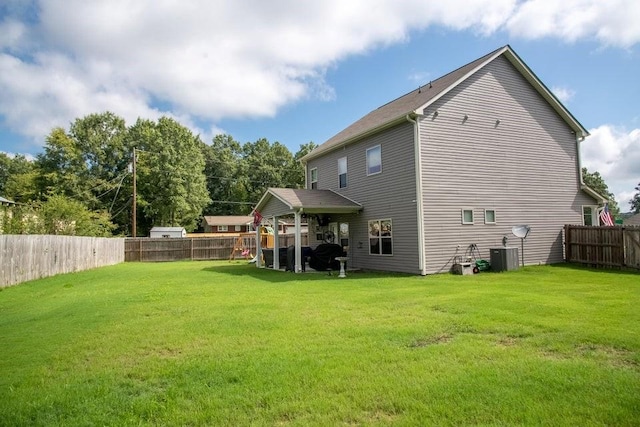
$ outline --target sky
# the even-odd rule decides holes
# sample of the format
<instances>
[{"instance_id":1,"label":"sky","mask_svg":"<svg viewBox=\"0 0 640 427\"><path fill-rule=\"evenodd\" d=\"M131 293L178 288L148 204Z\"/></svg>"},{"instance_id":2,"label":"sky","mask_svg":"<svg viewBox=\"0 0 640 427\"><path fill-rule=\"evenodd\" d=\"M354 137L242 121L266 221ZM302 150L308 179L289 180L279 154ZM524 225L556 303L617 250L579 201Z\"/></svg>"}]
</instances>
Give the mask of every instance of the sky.
<instances>
[{"instance_id":1,"label":"sky","mask_svg":"<svg viewBox=\"0 0 640 427\"><path fill-rule=\"evenodd\" d=\"M71 122L88 114L112 111L132 126L138 118L155 119L165 115L174 118L209 142L218 133L229 134L242 144L263 138L286 145L294 155L307 142L322 143L370 111L508 43L537 76L559 98L591 135L581 145L581 163L591 172L600 172L624 213L640 179L640 2L636 0L402 0L269 0L0 0L0 152L33 156L42 152L46 137L55 126L68 129Z\"/></svg>"}]
</instances>

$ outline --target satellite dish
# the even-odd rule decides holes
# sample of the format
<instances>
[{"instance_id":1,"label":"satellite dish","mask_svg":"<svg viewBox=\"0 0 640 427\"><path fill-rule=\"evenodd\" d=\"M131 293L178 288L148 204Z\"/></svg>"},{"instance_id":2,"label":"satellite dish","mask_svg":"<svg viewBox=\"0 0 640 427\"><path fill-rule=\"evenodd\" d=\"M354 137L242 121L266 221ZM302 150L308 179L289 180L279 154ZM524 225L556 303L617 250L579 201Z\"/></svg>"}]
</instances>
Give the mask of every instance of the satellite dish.
<instances>
[{"instance_id":1,"label":"satellite dish","mask_svg":"<svg viewBox=\"0 0 640 427\"><path fill-rule=\"evenodd\" d=\"M524 241L528 235L531 229L529 225L519 225L512 227L512 234L513 234L521 239L521 259L522 265L524 268Z\"/></svg>"},{"instance_id":2,"label":"satellite dish","mask_svg":"<svg viewBox=\"0 0 640 427\"><path fill-rule=\"evenodd\" d=\"M512 227L512 234L513 234L517 237L524 239L526 238L530 230L530 226L526 225L519 225Z\"/></svg>"}]
</instances>

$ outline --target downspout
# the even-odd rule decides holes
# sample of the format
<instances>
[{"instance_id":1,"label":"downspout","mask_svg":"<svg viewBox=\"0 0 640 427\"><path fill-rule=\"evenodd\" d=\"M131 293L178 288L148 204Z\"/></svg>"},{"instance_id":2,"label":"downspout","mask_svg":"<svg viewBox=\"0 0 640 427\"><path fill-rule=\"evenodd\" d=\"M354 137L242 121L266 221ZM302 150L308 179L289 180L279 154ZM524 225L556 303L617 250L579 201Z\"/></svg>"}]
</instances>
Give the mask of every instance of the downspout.
<instances>
[{"instance_id":1,"label":"downspout","mask_svg":"<svg viewBox=\"0 0 640 427\"><path fill-rule=\"evenodd\" d=\"M585 139L584 135L576 133L576 141L577 163L578 169L579 171L580 189L583 190L589 189L588 193L593 196L593 192L594 193L598 194L592 189L584 183L583 174L582 175L581 156L580 145ZM605 206L603 205L609 201L602 195L600 195L601 198L598 203L599 207L600 205Z\"/></svg>"},{"instance_id":2,"label":"downspout","mask_svg":"<svg viewBox=\"0 0 640 427\"><path fill-rule=\"evenodd\" d=\"M422 185L422 165L420 149L419 128L419 123L417 119L412 119L410 114L406 114L406 120L414 125L414 147L416 190L416 212L417 216L418 244L419 268L421 275L426 275L425 254L424 216L423 196Z\"/></svg>"}]
</instances>

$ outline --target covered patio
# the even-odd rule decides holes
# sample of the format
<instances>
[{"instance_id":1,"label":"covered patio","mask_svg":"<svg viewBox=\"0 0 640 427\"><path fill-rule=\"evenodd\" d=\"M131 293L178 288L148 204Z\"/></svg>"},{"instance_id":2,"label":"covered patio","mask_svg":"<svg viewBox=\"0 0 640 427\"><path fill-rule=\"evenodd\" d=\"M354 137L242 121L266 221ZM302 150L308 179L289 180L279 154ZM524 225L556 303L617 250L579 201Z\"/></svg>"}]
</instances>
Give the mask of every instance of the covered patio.
<instances>
[{"instance_id":1,"label":"covered patio","mask_svg":"<svg viewBox=\"0 0 640 427\"><path fill-rule=\"evenodd\" d=\"M294 216L294 244L295 250L294 273L303 272L303 264L301 230L302 217L306 214L311 230L311 217L319 223L321 219L333 214L348 214L357 213L363 209L362 205L331 190L303 189L275 188L269 188L262 197L253 210L254 224L258 225L264 218L271 218L274 224L278 223L279 218ZM279 252L279 242L277 226L274 230L273 269L280 269ZM259 227L257 227L256 235L257 249L257 256L256 263L257 267L263 267L261 241L259 233Z\"/></svg>"}]
</instances>

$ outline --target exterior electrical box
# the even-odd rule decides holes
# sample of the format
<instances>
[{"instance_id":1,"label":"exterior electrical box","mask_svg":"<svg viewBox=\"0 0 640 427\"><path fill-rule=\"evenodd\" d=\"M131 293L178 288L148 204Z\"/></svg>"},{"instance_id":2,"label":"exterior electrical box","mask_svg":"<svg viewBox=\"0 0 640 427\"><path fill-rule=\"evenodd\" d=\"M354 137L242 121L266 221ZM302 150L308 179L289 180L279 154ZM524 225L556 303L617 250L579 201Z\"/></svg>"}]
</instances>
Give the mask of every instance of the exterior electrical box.
<instances>
[{"instance_id":1,"label":"exterior electrical box","mask_svg":"<svg viewBox=\"0 0 640 427\"><path fill-rule=\"evenodd\" d=\"M499 248L494 248L490 249L490 255L491 271L497 272L515 270L519 269L519 256L517 247L503 247Z\"/></svg>"}]
</instances>

